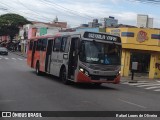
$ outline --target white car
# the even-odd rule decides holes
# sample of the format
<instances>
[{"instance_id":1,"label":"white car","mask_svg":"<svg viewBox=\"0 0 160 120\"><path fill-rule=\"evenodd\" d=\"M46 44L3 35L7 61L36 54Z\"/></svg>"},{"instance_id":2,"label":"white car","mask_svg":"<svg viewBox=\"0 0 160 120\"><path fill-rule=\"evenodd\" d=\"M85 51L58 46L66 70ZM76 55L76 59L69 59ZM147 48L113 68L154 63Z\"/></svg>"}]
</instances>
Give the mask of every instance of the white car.
<instances>
[{"instance_id":1,"label":"white car","mask_svg":"<svg viewBox=\"0 0 160 120\"><path fill-rule=\"evenodd\" d=\"M0 47L0 55L8 55L8 50L4 47Z\"/></svg>"}]
</instances>

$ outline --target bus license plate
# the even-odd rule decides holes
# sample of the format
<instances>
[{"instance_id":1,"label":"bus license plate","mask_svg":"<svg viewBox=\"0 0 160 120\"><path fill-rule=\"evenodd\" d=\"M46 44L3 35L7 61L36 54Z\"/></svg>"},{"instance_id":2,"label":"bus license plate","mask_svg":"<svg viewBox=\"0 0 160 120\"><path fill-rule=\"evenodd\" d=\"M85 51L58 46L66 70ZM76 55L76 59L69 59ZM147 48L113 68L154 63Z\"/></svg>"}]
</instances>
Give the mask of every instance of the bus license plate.
<instances>
[{"instance_id":1,"label":"bus license plate","mask_svg":"<svg viewBox=\"0 0 160 120\"><path fill-rule=\"evenodd\" d=\"M107 80L107 78L100 78L100 80Z\"/></svg>"}]
</instances>

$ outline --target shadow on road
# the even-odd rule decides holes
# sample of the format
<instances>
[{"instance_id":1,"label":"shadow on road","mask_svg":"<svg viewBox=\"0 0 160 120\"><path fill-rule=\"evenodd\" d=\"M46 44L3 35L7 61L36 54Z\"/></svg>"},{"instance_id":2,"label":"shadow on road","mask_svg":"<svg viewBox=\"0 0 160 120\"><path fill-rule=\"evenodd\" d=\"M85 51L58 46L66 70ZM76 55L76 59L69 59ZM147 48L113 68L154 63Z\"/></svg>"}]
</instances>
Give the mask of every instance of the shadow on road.
<instances>
[{"instance_id":1,"label":"shadow on road","mask_svg":"<svg viewBox=\"0 0 160 120\"><path fill-rule=\"evenodd\" d=\"M63 85L67 86L71 86L72 88L85 89L91 89L102 90L106 89L104 90L117 90L119 89L115 89L117 88L106 86L110 84L107 83L103 83L102 85L97 85L90 83L91 84L87 83L76 83L72 82L68 85L63 84L61 80L59 78L52 75L51 75L44 73L39 77L43 77L47 79L48 80L50 80ZM31 73L36 75L36 72L35 71L31 71Z\"/></svg>"},{"instance_id":2,"label":"shadow on road","mask_svg":"<svg viewBox=\"0 0 160 120\"><path fill-rule=\"evenodd\" d=\"M96 90L104 90L105 89L105 90L118 90L116 88L110 87L105 85L105 83L99 86L93 84L87 84L87 83L73 83L71 84L72 87L74 87L74 88L79 88L79 89L96 89ZM72 85L72 84L74 84ZM107 83L106 84L107 84ZM105 85L105 86L104 86Z\"/></svg>"}]
</instances>

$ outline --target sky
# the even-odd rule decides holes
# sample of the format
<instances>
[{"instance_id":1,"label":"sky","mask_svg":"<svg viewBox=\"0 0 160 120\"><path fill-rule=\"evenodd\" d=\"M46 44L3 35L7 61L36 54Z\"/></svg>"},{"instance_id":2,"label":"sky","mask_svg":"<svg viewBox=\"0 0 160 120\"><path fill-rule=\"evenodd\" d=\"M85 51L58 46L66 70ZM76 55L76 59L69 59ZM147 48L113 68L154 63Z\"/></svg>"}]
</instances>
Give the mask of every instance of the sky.
<instances>
[{"instance_id":1,"label":"sky","mask_svg":"<svg viewBox=\"0 0 160 120\"><path fill-rule=\"evenodd\" d=\"M80 25L81 24L86 24L96 18L100 20L102 18L112 16L116 18L114 19L118 19L118 23L121 24L133 25L136 26L137 18L137 14L142 14L149 15L149 17L154 19L154 27L156 28L160 28L160 4L146 3L139 2L134 0L0 0L0 15L8 13L16 13L21 15L28 19L28 20L45 22L49 22L53 21L56 17L57 15L59 22L66 22L68 23L68 27L76 27Z\"/></svg>"}]
</instances>

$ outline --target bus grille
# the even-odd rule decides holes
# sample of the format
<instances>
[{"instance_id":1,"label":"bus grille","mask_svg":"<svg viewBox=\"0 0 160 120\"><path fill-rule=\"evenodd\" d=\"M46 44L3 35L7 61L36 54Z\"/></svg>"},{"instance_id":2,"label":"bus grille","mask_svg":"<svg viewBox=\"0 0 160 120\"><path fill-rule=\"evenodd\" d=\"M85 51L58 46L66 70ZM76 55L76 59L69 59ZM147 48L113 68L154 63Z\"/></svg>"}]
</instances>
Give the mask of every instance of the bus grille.
<instances>
[{"instance_id":1,"label":"bus grille","mask_svg":"<svg viewBox=\"0 0 160 120\"><path fill-rule=\"evenodd\" d=\"M114 66L108 66L94 65L90 65L90 68L95 70L108 71L113 71L117 68Z\"/></svg>"},{"instance_id":2,"label":"bus grille","mask_svg":"<svg viewBox=\"0 0 160 120\"><path fill-rule=\"evenodd\" d=\"M112 81L117 77L115 76L102 76L94 75L90 75L91 79L94 80L101 80Z\"/></svg>"}]
</instances>

